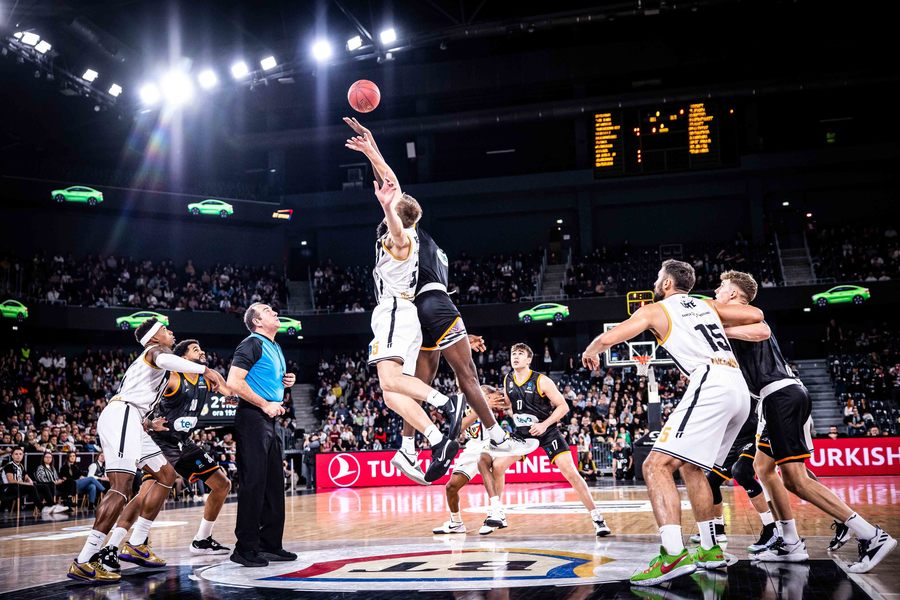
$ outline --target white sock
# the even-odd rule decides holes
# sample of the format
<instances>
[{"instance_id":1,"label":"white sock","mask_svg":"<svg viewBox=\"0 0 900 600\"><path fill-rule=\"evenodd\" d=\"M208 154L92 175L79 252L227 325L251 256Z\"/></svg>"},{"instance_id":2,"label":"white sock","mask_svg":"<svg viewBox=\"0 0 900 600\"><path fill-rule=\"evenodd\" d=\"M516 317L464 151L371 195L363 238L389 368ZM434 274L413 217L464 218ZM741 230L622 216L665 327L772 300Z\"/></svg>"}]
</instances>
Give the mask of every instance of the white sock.
<instances>
[{"instance_id":1,"label":"white sock","mask_svg":"<svg viewBox=\"0 0 900 600\"><path fill-rule=\"evenodd\" d=\"M604 521L603 516L601 510L598 508L596 508L592 510L591 509L590 513L592 520L597 521Z\"/></svg>"},{"instance_id":2,"label":"white sock","mask_svg":"<svg viewBox=\"0 0 900 600\"><path fill-rule=\"evenodd\" d=\"M451 523L462 523L461 514L462 513L456 512L451 512L450 514L451 518L450 519Z\"/></svg>"},{"instance_id":3,"label":"white sock","mask_svg":"<svg viewBox=\"0 0 900 600\"><path fill-rule=\"evenodd\" d=\"M709 549L716 545L715 524L715 519L711 520L698 522L698 526L701 539L701 547L704 549Z\"/></svg>"},{"instance_id":4,"label":"white sock","mask_svg":"<svg viewBox=\"0 0 900 600\"><path fill-rule=\"evenodd\" d=\"M781 529L781 536L787 544L793 544L799 542L799 535L796 528L796 521L793 519L785 521L780 521Z\"/></svg>"},{"instance_id":5,"label":"white sock","mask_svg":"<svg viewBox=\"0 0 900 600\"><path fill-rule=\"evenodd\" d=\"M776 531L778 537L783 537L783 531L781 523L782 522L777 520L775 521Z\"/></svg>"},{"instance_id":6,"label":"white sock","mask_svg":"<svg viewBox=\"0 0 900 600\"><path fill-rule=\"evenodd\" d=\"M716 525L720 525L724 527L724 516L718 516L713 518L713 523Z\"/></svg>"},{"instance_id":7,"label":"white sock","mask_svg":"<svg viewBox=\"0 0 900 600\"><path fill-rule=\"evenodd\" d=\"M194 538L194 540L198 541L203 540L211 536L213 527L216 521L209 521L204 518L202 518L197 532Z\"/></svg>"},{"instance_id":8,"label":"white sock","mask_svg":"<svg viewBox=\"0 0 900 600\"><path fill-rule=\"evenodd\" d=\"M432 389L426 398L426 402L436 407L441 407L449 401L449 397L443 394L436 390Z\"/></svg>"},{"instance_id":9,"label":"white sock","mask_svg":"<svg viewBox=\"0 0 900 600\"><path fill-rule=\"evenodd\" d=\"M869 540L875 537L877 533L876 528L856 513L854 512L845 523L844 523L859 540Z\"/></svg>"},{"instance_id":10,"label":"white sock","mask_svg":"<svg viewBox=\"0 0 900 600\"><path fill-rule=\"evenodd\" d=\"M132 533L129 539L129 543L134 546L143 544L147 538L152 525L152 521L139 516L133 528Z\"/></svg>"},{"instance_id":11,"label":"white sock","mask_svg":"<svg viewBox=\"0 0 900 600\"><path fill-rule=\"evenodd\" d=\"M682 534L682 530L680 525L664 525L659 528L659 533L662 545L665 549L666 553L670 555L679 555L684 549Z\"/></svg>"},{"instance_id":12,"label":"white sock","mask_svg":"<svg viewBox=\"0 0 900 600\"><path fill-rule=\"evenodd\" d=\"M498 444L503 442L506 436L504 431L499 424L495 423L495 424L487 429L488 435L489 433L490 440Z\"/></svg>"},{"instance_id":13,"label":"white sock","mask_svg":"<svg viewBox=\"0 0 900 600\"><path fill-rule=\"evenodd\" d=\"M501 500L499 496L493 496L489 498L490 504L490 505L492 509L503 509L503 504L502 506Z\"/></svg>"},{"instance_id":14,"label":"white sock","mask_svg":"<svg viewBox=\"0 0 900 600\"><path fill-rule=\"evenodd\" d=\"M412 436L403 436L402 439L401 450L405 453L410 454L415 453L415 434Z\"/></svg>"},{"instance_id":15,"label":"white sock","mask_svg":"<svg viewBox=\"0 0 900 600\"><path fill-rule=\"evenodd\" d=\"M423 432L428 441L431 446L437 445L444 437L440 430L433 424L432 424Z\"/></svg>"},{"instance_id":16,"label":"white sock","mask_svg":"<svg viewBox=\"0 0 900 600\"><path fill-rule=\"evenodd\" d=\"M121 547L122 542L125 538L127 534L127 529L122 527L116 526L113 530L107 545L113 547L117 548Z\"/></svg>"},{"instance_id":17,"label":"white sock","mask_svg":"<svg viewBox=\"0 0 900 600\"><path fill-rule=\"evenodd\" d=\"M103 542L107 534L97 530L91 530L83 547L77 558L77 562L82 563L88 562L102 547Z\"/></svg>"},{"instance_id":18,"label":"white sock","mask_svg":"<svg viewBox=\"0 0 900 600\"><path fill-rule=\"evenodd\" d=\"M774 517L770 510L759 514L763 525L766 526L774 523Z\"/></svg>"}]
</instances>

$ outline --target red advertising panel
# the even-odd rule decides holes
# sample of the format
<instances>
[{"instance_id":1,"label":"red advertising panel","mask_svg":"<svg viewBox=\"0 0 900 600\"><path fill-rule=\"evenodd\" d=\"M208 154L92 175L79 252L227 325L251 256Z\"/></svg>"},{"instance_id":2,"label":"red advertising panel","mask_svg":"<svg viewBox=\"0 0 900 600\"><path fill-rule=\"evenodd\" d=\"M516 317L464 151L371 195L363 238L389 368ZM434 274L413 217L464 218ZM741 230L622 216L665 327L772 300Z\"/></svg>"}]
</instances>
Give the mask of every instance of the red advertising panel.
<instances>
[{"instance_id":1,"label":"red advertising panel","mask_svg":"<svg viewBox=\"0 0 900 600\"><path fill-rule=\"evenodd\" d=\"M847 476L900 475L900 437L855 437L834 439L818 438L814 439L814 450L810 459L806 463L817 476Z\"/></svg>"},{"instance_id":2,"label":"red advertising panel","mask_svg":"<svg viewBox=\"0 0 900 600\"><path fill-rule=\"evenodd\" d=\"M316 484L318 489L407 485L417 485L392 465L390 461L396 451L381 451L320 454L316 456ZM545 452L540 447L523 460L513 464L506 473L506 482L513 483L561 482L565 480L557 468L551 464ZM419 465L425 471L430 463L428 450L419 454ZM449 481L452 466L446 475L436 481L433 485L442 485ZM576 446L569 447L573 457L577 461ZM482 482L479 474L472 481L478 483Z\"/></svg>"}]
</instances>

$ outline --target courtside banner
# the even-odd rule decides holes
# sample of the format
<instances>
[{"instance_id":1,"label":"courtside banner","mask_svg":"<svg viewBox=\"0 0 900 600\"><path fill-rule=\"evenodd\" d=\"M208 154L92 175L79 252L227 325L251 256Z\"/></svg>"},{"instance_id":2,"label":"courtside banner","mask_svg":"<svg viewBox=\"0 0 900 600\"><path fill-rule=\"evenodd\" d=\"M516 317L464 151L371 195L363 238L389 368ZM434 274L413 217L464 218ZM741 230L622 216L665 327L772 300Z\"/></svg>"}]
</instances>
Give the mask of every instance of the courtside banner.
<instances>
[{"instance_id":1,"label":"courtside banner","mask_svg":"<svg viewBox=\"0 0 900 600\"><path fill-rule=\"evenodd\" d=\"M318 489L412 485L419 485L409 479L390 463L395 451L385 451L356 452L317 454L316 459L316 485ZM539 448L522 460L515 463L506 471L506 483L562 482L566 480L556 467L552 465L543 449ZM419 452L419 465L424 472L430 464L430 452L425 450ZM432 485L442 485L449 481L453 469L452 465L447 473ZM577 450L575 446L569 447L577 466ZM472 482L481 483L481 475L476 475ZM457 456L462 453L462 448Z\"/></svg>"},{"instance_id":2,"label":"courtside banner","mask_svg":"<svg viewBox=\"0 0 900 600\"><path fill-rule=\"evenodd\" d=\"M818 438L813 439L814 447L811 458L807 459L806 463L817 476L841 476L900 475L900 437L855 437L838 439Z\"/></svg>"}]
</instances>

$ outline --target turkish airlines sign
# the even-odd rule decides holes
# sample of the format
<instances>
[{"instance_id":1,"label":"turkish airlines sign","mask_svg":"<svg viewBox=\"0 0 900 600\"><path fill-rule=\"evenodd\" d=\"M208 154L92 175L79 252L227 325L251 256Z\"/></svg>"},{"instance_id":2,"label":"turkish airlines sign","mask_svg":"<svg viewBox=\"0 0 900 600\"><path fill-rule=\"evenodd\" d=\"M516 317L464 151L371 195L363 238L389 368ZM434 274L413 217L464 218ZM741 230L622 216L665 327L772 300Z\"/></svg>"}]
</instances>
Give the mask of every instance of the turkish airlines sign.
<instances>
[{"instance_id":1,"label":"turkish airlines sign","mask_svg":"<svg viewBox=\"0 0 900 600\"><path fill-rule=\"evenodd\" d=\"M396 451L381 451L317 454L316 459L316 484L318 489L409 485L419 485L406 477L390 462ZM523 460L515 463L506 471L506 482L511 483L561 482L566 480L559 471L550 461L543 449L538 448ZM430 451L425 450L419 453L419 465L424 472L430 464ZM449 481L453 465L447 473L431 485L442 485ZM576 446L571 446L570 450L577 465ZM477 474L472 482L481 483L481 476ZM457 456L462 453L462 448Z\"/></svg>"},{"instance_id":2,"label":"turkish airlines sign","mask_svg":"<svg viewBox=\"0 0 900 600\"><path fill-rule=\"evenodd\" d=\"M811 458L807 459L806 463L817 476L837 476L900 475L900 437L858 437L854 438L841 438L833 440L828 438L816 438Z\"/></svg>"}]
</instances>

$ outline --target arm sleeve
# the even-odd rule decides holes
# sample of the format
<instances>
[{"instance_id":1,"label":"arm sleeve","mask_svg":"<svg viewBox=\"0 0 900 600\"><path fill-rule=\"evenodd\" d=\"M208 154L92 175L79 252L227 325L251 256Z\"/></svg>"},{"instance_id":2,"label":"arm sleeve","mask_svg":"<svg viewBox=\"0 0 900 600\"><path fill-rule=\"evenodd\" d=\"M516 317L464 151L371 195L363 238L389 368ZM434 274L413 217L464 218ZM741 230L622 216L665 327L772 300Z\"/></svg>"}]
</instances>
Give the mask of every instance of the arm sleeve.
<instances>
[{"instance_id":1,"label":"arm sleeve","mask_svg":"<svg viewBox=\"0 0 900 600\"><path fill-rule=\"evenodd\" d=\"M249 371L262 356L262 344L260 340L251 336L243 340L236 350L232 362L232 366Z\"/></svg>"},{"instance_id":2,"label":"arm sleeve","mask_svg":"<svg viewBox=\"0 0 900 600\"><path fill-rule=\"evenodd\" d=\"M189 361L183 358L170 353L161 353L155 358L155 362L158 367L169 371L173 371L181 373L203 374L207 367L203 365Z\"/></svg>"}]
</instances>

